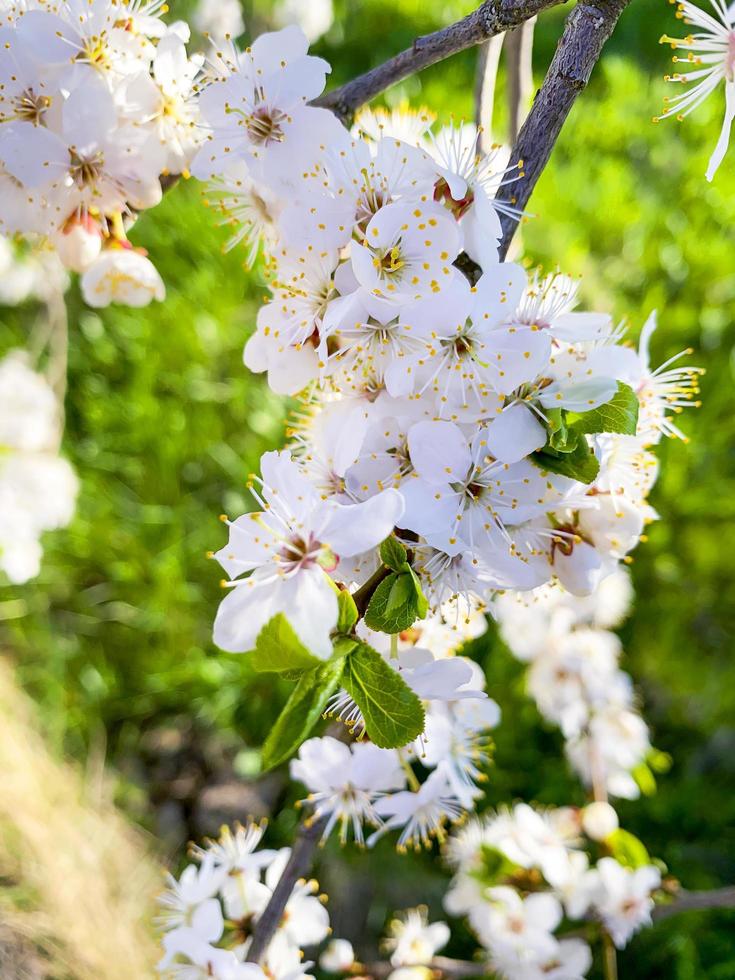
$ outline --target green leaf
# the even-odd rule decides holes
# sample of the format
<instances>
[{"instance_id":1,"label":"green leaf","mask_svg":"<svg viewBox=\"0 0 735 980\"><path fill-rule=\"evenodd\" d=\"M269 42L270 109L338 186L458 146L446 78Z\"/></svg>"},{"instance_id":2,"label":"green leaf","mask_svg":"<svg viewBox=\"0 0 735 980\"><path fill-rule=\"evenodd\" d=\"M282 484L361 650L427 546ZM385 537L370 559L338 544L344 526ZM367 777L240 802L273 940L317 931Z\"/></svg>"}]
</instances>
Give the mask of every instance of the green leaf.
<instances>
[{"instance_id":1,"label":"green leaf","mask_svg":"<svg viewBox=\"0 0 735 980\"><path fill-rule=\"evenodd\" d=\"M580 434L574 430L570 430L567 424L567 412L563 409L556 408L547 410L547 414L549 434L547 446L558 452L565 453L573 452L576 448L580 438Z\"/></svg>"},{"instance_id":2,"label":"green leaf","mask_svg":"<svg viewBox=\"0 0 735 980\"><path fill-rule=\"evenodd\" d=\"M613 857L622 865L635 869L651 863L650 857L644 844L633 834L619 827L610 836L606 838L605 843L609 848Z\"/></svg>"},{"instance_id":3,"label":"green leaf","mask_svg":"<svg viewBox=\"0 0 735 980\"><path fill-rule=\"evenodd\" d=\"M338 611L337 632L341 634L349 634L359 619L359 614L352 595L346 590L340 590L338 594Z\"/></svg>"},{"instance_id":4,"label":"green leaf","mask_svg":"<svg viewBox=\"0 0 735 980\"><path fill-rule=\"evenodd\" d=\"M644 796L653 796L656 792L657 786L654 774L649 766L646 762L641 762L630 772Z\"/></svg>"},{"instance_id":5,"label":"green leaf","mask_svg":"<svg viewBox=\"0 0 735 980\"><path fill-rule=\"evenodd\" d=\"M410 566L404 563L404 570L399 573L392 572L380 583L370 600L365 613L365 622L373 630L394 634L410 628L416 620L425 616L427 610L426 601L421 590L418 580Z\"/></svg>"},{"instance_id":6,"label":"green leaf","mask_svg":"<svg viewBox=\"0 0 735 980\"><path fill-rule=\"evenodd\" d=\"M405 547L393 536L389 536L380 546L380 556L383 563L389 568L396 572L401 572L407 561L407 553Z\"/></svg>"},{"instance_id":7,"label":"green leaf","mask_svg":"<svg viewBox=\"0 0 735 980\"><path fill-rule=\"evenodd\" d=\"M410 574L413 580L416 597L417 619L424 619L428 612L429 604L423 592L419 578L411 567L407 565L407 570Z\"/></svg>"},{"instance_id":8,"label":"green leaf","mask_svg":"<svg viewBox=\"0 0 735 980\"><path fill-rule=\"evenodd\" d=\"M251 662L254 669L259 672L285 672L302 671L315 668L324 661L311 654L301 643L284 615L280 613L275 616L263 627L258 635Z\"/></svg>"},{"instance_id":9,"label":"green leaf","mask_svg":"<svg viewBox=\"0 0 735 980\"><path fill-rule=\"evenodd\" d=\"M264 769L272 769L291 756L308 736L319 719L329 698L338 686L343 672L346 658L344 654L323 663L318 667L303 674L270 732L263 746L262 759Z\"/></svg>"},{"instance_id":10,"label":"green leaf","mask_svg":"<svg viewBox=\"0 0 735 980\"><path fill-rule=\"evenodd\" d=\"M587 433L601 433L606 432L635 435L637 428L639 409L639 400L633 389L624 383L618 382L616 393L610 401L588 412L582 413L569 413L567 423L577 431Z\"/></svg>"},{"instance_id":11,"label":"green leaf","mask_svg":"<svg viewBox=\"0 0 735 980\"><path fill-rule=\"evenodd\" d=\"M424 709L420 700L395 670L388 665L378 652L365 643L357 642L347 659L341 682L361 710L368 736L380 748L396 748L408 744L420 735L424 727Z\"/></svg>"},{"instance_id":12,"label":"green leaf","mask_svg":"<svg viewBox=\"0 0 735 980\"><path fill-rule=\"evenodd\" d=\"M491 887L500 884L516 873L520 869L518 865L507 857L503 852L488 844L480 844L480 866L469 874L485 887Z\"/></svg>"},{"instance_id":13,"label":"green leaf","mask_svg":"<svg viewBox=\"0 0 735 980\"><path fill-rule=\"evenodd\" d=\"M652 748L647 757L647 762L653 773L664 774L670 771L673 762L672 756L670 754L654 748Z\"/></svg>"},{"instance_id":14,"label":"green leaf","mask_svg":"<svg viewBox=\"0 0 735 980\"><path fill-rule=\"evenodd\" d=\"M585 484L592 483L599 473L599 463L584 438L580 438L577 444L572 452L561 453L549 448L534 453L531 457L532 461L541 469L571 478Z\"/></svg>"}]
</instances>

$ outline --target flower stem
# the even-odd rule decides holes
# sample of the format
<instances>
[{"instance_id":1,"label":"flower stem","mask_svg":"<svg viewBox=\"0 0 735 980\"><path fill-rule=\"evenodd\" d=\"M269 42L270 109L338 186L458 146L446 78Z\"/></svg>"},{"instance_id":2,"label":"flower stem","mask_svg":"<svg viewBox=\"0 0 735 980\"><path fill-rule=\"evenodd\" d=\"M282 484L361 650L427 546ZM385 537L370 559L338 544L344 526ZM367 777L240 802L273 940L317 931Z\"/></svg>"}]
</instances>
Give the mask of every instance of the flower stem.
<instances>
[{"instance_id":1,"label":"flower stem","mask_svg":"<svg viewBox=\"0 0 735 980\"><path fill-rule=\"evenodd\" d=\"M603 971L605 980L618 980L617 960L615 947L609 934L604 930L602 935L603 947Z\"/></svg>"}]
</instances>

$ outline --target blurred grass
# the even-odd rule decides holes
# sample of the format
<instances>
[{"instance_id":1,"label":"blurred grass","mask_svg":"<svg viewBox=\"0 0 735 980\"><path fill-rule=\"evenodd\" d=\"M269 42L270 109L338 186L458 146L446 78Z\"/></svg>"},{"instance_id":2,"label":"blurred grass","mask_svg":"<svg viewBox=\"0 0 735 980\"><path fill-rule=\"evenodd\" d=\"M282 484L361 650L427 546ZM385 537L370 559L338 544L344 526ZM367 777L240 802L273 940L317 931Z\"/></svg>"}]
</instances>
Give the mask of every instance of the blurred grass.
<instances>
[{"instance_id":1,"label":"blurred grass","mask_svg":"<svg viewBox=\"0 0 735 980\"><path fill-rule=\"evenodd\" d=\"M224 538L217 514L245 509L244 476L283 436L284 407L242 366L241 353L264 288L257 272L245 273L240 252L221 254L224 236L199 201L199 188L186 181L169 194L161 207L141 218L132 238L149 249L168 286L167 302L144 310L85 311L75 291L70 295L71 343L66 450L83 479L78 514L70 530L47 537L42 577L21 589L3 587L0 638L16 658L20 679L38 701L51 743L81 758L104 732L111 762L130 774L125 803L141 820L150 820L140 746L147 731L188 718L226 743L258 746L282 703L282 693L250 674L244 659L220 654L211 644L211 621L219 598L218 571L204 556ZM637 681L656 744L675 760L656 796L620 806L624 821L692 888L735 881L735 661L735 421L733 417L735 274L735 203L732 153L711 186L704 181L706 162L719 130L723 102L717 95L684 124L651 122L663 95L668 53L657 45L659 34L676 26L671 9L656 0L636 0L627 11L588 89L576 105L530 205L535 216L522 229L526 252L534 262L584 276L583 303L629 319L634 336L652 307L660 311L654 362L692 345L694 362L706 367L702 406L681 421L692 442L661 447L662 474L652 500L663 518L637 553L633 571L638 599L635 614L623 631L627 667ZM523 694L520 668L491 636L472 651L486 666L490 689L505 711L487 803L523 796L545 802L581 801L580 789L565 769L558 732L545 728ZM333 62L335 84L410 44L412 38L470 9L473 4L383 0L343 1L335 27L316 49ZM732 913L681 917L638 939L622 959L621 977L709 980L735 977ZM429 858L411 875L419 890L410 898L386 847L380 859L345 857L356 877L375 896L369 930L378 930L389 908L428 899L437 911L443 880ZM443 118L472 115L474 53L468 52L387 93L392 102L405 95L436 108ZM555 10L537 26L536 73L540 81L567 11ZM0 316L0 351L22 342L34 312L23 308ZM344 886L333 856L325 869L332 891ZM284 811L272 833L285 841L293 814ZM269 7L262 2L247 18L252 25ZM244 754L241 769L251 771L258 760ZM468 952L460 937L454 952Z\"/></svg>"},{"instance_id":2,"label":"blurred grass","mask_svg":"<svg viewBox=\"0 0 735 980\"><path fill-rule=\"evenodd\" d=\"M38 732L34 707L16 685L10 665L0 661L0 710L3 718L0 757L4 785L0 797L0 925L0 976L9 980L44 978L51 980L126 980L153 976L158 953L151 926L155 908L153 898L161 886L161 874L146 852L146 841L109 805L107 780L101 772L85 774L52 758Z\"/></svg>"}]
</instances>

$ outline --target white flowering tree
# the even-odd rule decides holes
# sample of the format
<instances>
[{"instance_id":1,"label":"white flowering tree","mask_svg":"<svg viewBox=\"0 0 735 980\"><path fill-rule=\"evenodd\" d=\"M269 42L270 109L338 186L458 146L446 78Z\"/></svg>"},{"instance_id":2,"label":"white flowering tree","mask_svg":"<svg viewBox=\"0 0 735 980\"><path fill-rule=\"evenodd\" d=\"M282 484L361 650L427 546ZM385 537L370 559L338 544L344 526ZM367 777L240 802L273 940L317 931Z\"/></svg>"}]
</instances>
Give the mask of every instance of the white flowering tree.
<instances>
[{"instance_id":1,"label":"white flowering tree","mask_svg":"<svg viewBox=\"0 0 735 980\"><path fill-rule=\"evenodd\" d=\"M345 940L332 940L320 957L324 971L421 980L430 969L447 975L572 980L587 976L598 943L607 980L616 976L616 953L642 925L684 908L733 904L733 892L686 893L619 823L610 798L632 798L657 762L612 630L624 618L631 596L623 565L656 514L646 500L657 475L656 446L664 436L684 437L673 419L697 394L699 372L674 358L655 369L647 352L656 314L645 323L637 351L607 314L577 309L578 279L526 270L514 233L574 101L584 88L627 0L583 0L569 13L555 56L512 147L490 146L484 126L466 122L438 128L429 110L372 111L363 107L392 84L471 45L484 45L479 123L490 113L499 39L509 31L509 69L520 93L532 21L556 0L495 0L325 96L329 65L307 51L331 17L331 4L279 4L280 29L239 48L226 32L243 30L237 5L204 5L196 23L216 37L206 56L186 53L190 30L181 22L164 23L159 0L4 0L0 50L0 230L50 243L64 268L78 274L89 306L162 302L166 290L152 260L127 237L139 212L154 206L179 174L199 179L251 262L261 255L271 288L244 351L245 365L300 404L285 448L267 452L249 483L255 508L226 522L227 540L214 555L227 575L213 630L218 648L247 656L254 670L291 680L293 689L262 750L266 768L289 764L292 779L305 787L305 815L290 849L260 849L265 827L248 823L205 845L162 898L163 974L181 978L292 978L306 973L301 951L327 938L330 918L309 875L314 847L333 832L362 846L390 834L401 852L440 842L453 877L444 902L448 915L467 918L478 943L478 961L462 962L438 956L451 932L417 907L391 924L390 962L363 964ZM0 477L2 566L18 582L38 570L40 533L69 521L76 481L57 454L63 384L49 384L15 354L0 364ZM463 641L486 630L493 617L513 652L529 664L528 687L542 714L563 730L569 762L589 792L589 806L542 810L523 804L470 819L489 763L490 731L502 721L477 665L460 653ZM735 16L717 0L712 15L684 2L679 12L698 32L667 43L686 50L689 69L670 80L694 85L668 104L664 114L687 113L723 81L728 110L707 175L710 180L725 152L734 108ZM50 480L61 489L41 508L33 498Z\"/></svg>"}]
</instances>

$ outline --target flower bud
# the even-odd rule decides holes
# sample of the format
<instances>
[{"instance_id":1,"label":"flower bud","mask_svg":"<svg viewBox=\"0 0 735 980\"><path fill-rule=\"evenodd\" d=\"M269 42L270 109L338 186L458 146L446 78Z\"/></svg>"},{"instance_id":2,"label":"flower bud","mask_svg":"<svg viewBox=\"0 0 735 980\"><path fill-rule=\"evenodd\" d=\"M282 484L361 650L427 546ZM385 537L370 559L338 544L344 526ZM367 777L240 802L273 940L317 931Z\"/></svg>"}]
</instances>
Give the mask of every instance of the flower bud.
<instances>
[{"instance_id":1,"label":"flower bud","mask_svg":"<svg viewBox=\"0 0 735 980\"><path fill-rule=\"evenodd\" d=\"M613 807L607 802L598 801L590 804L582 810L582 827L589 838L598 841L605 841L619 826L618 817Z\"/></svg>"},{"instance_id":2,"label":"flower bud","mask_svg":"<svg viewBox=\"0 0 735 980\"><path fill-rule=\"evenodd\" d=\"M349 941L342 939L335 939L329 942L319 959L319 964L323 970L332 973L340 973L345 972L351 968L355 960L353 947Z\"/></svg>"},{"instance_id":3,"label":"flower bud","mask_svg":"<svg viewBox=\"0 0 735 980\"><path fill-rule=\"evenodd\" d=\"M66 268L78 273L82 273L93 263L100 253L102 241L101 230L97 222L88 216L82 219L75 216L67 222L63 228L54 236L53 241L60 259Z\"/></svg>"},{"instance_id":4,"label":"flower bud","mask_svg":"<svg viewBox=\"0 0 735 980\"><path fill-rule=\"evenodd\" d=\"M131 248L114 246L104 250L96 260L85 272L80 283L84 299L87 304L94 307L102 307L115 303L136 307L146 306L154 299L160 301L165 298L165 288L160 276L153 263L141 253Z\"/></svg>"}]
</instances>

